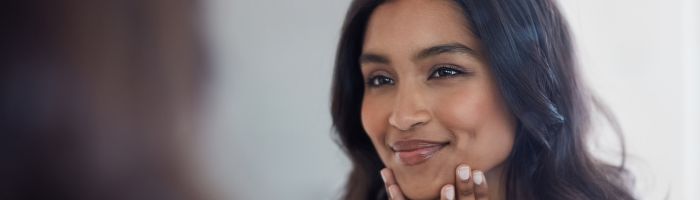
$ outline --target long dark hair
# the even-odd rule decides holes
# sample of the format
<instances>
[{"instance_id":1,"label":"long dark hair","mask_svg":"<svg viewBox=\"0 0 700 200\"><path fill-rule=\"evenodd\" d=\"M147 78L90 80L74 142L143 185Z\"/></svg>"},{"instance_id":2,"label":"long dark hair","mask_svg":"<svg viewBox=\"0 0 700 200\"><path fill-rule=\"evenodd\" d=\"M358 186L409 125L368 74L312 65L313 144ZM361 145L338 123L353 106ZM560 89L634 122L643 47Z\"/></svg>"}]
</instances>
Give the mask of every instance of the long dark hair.
<instances>
[{"instance_id":1,"label":"long dark hair","mask_svg":"<svg viewBox=\"0 0 700 200\"><path fill-rule=\"evenodd\" d=\"M627 173L624 167L624 145L621 141L623 162L618 166L606 164L594 158L586 148L586 138L589 128L592 108L603 108L585 89L579 80L572 41L566 22L553 0L457 0L455 5L459 5L478 39L482 42L485 54L500 91L509 109L517 119L517 127L513 149L505 167L506 199L634 199L628 187ZM331 112L338 142L350 158L353 165L344 199L368 199L387 198L378 172L384 166L361 124L360 113L364 87L358 61L368 20L374 9L385 1L369 0L356 0L350 6L343 27L337 53L333 82Z\"/></svg>"}]
</instances>

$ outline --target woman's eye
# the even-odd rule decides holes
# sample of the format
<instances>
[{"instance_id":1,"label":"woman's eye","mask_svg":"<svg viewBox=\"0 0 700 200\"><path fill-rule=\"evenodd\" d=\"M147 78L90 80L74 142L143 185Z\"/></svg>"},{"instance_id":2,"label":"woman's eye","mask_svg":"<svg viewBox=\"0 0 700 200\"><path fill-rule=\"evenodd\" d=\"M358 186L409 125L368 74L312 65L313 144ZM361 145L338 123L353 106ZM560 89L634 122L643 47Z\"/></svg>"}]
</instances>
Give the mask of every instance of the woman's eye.
<instances>
[{"instance_id":1,"label":"woman's eye","mask_svg":"<svg viewBox=\"0 0 700 200\"><path fill-rule=\"evenodd\" d=\"M464 72L460 70L449 67L443 67L438 67L437 69L433 70L429 78L430 79L435 79L446 78L459 75L464 74Z\"/></svg>"},{"instance_id":2,"label":"woman's eye","mask_svg":"<svg viewBox=\"0 0 700 200\"><path fill-rule=\"evenodd\" d=\"M386 76L381 75L377 75L370 78L367 83L370 87L380 87L384 85L392 85L394 84L394 80Z\"/></svg>"}]
</instances>

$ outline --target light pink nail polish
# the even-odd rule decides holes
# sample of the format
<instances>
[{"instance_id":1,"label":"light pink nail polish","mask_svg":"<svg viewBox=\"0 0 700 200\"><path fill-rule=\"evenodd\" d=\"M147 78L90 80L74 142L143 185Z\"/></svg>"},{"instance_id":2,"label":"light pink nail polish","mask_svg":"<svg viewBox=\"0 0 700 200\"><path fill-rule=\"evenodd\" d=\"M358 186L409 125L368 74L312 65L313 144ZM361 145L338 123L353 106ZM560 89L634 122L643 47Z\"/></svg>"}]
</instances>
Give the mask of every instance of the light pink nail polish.
<instances>
[{"instance_id":1,"label":"light pink nail polish","mask_svg":"<svg viewBox=\"0 0 700 200\"><path fill-rule=\"evenodd\" d=\"M470 173L471 169L467 166L460 166L459 168L458 166L457 174L460 179L460 180L465 181L469 179L470 175Z\"/></svg>"},{"instance_id":2,"label":"light pink nail polish","mask_svg":"<svg viewBox=\"0 0 700 200\"><path fill-rule=\"evenodd\" d=\"M455 196L455 191L454 186L451 185L449 186L445 189L445 197L449 200L454 200Z\"/></svg>"},{"instance_id":3,"label":"light pink nail polish","mask_svg":"<svg viewBox=\"0 0 700 200\"><path fill-rule=\"evenodd\" d=\"M476 185L481 185L483 182L485 178L483 172L479 171L477 171L473 173L473 179L475 180L473 180Z\"/></svg>"},{"instance_id":4,"label":"light pink nail polish","mask_svg":"<svg viewBox=\"0 0 700 200\"><path fill-rule=\"evenodd\" d=\"M380 171L380 175L384 183L386 183L386 178L384 174L384 171Z\"/></svg>"}]
</instances>

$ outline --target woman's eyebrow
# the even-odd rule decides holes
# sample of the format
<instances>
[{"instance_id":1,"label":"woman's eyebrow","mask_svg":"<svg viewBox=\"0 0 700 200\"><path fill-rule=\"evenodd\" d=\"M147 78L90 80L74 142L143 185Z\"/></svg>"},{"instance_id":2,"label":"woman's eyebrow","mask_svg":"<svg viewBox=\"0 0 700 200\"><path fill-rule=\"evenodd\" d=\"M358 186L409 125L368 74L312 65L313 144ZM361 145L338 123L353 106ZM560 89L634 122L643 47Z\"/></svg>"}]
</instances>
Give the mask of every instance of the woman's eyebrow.
<instances>
[{"instance_id":1,"label":"woman's eyebrow","mask_svg":"<svg viewBox=\"0 0 700 200\"><path fill-rule=\"evenodd\" d=\"M390 64L390 61L387 56L382 55L373 53L364 53L360 55L359 60L360 64L372 63L385 64Z\"/></svg>"},{"instance_id":2,"label":"woman's eyebrow","mask_svg":"<svg viewBox=\"0 0 700 200\"><path fill-rule=\"evenodd\" d=\"M414 56L414 60L420 60L424 59L441 54L448 53L458 53L471 55L477 57L476 51L469 47L460 43L454 43L442 44L430 47L423 50L418 53ZM368 52L369 53L362 53L359 58L360 64L372 63L383 64L390 64L390 61L388 57L380 54Z\"/></svg>"},{"instance_id":3,"label":"woman's eyebrow","mask_svg":"<svg viewBox=\"0 0 700 200\"><path fill-rule=\"evenodd\" d=\"M471 55L476 57L477 56L476 51L469 47L460 43L449 43L447 44L443 44L430 47L423 50L418 53L414 56L414 60L421 60L430 57L445 53L459 53Z\"/></svg>"}]
</instances>

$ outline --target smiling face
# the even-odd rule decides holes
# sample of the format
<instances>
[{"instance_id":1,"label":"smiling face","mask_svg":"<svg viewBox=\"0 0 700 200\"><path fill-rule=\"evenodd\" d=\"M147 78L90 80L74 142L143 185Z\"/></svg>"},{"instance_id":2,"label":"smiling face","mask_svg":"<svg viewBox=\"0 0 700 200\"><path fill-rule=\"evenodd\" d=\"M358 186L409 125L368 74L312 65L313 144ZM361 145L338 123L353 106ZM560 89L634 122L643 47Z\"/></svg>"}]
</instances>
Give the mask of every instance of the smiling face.
<instances>
[{"instance_id":1,"label":"smiling face","mask_svg":"<svg viewBox=\"0 0 700 200\"><path fill-rule=\"evenodd\" d=\"M392 169L403 192L411 199L424 199L437 198L442 185L455 182L455 167L462 163L469 165L472 169L484 171L488 174L500 173L499 167L505 162L513 146L515 127L515 120L504 103L487 62L481 53L479 42L470 30L460 8L451 1L427 1L406 0L383 3L373 12L368 23L360 61L363 77L366 82L361 114L362 124L386 167Z\"/></svg>"}]
</instances>

